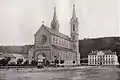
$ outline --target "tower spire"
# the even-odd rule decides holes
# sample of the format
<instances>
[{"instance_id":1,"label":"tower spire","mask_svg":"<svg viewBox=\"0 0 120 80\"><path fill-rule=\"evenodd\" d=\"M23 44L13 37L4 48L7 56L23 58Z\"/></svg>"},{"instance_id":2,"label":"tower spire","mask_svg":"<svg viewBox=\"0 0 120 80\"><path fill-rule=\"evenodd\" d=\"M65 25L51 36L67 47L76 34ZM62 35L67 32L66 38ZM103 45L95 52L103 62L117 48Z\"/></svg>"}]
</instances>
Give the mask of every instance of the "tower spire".
<instances>
[{"instance_id":1,"label":"tower spire","mask_svg":"<svg viewBox=\"0 0 120 80\"><path fill-rule=\"evenodd\" d=\"M56 7L54 5L54 9L53 20L56 21L57 20L56 11Z\"/></svg>"},{"instance_id":2,"label":"tower spire","mask_svg":"<svg viewBox=\"0 0 120 80\"><path fill-rule=\"evenodd\" d=\"M54 5L54 8L53 19L51 23L51 28L54 30L59 32L59 24L57 18L56 11L56 7Z\"/></svg>"},{"instance_id":3,"label":"tower spire","mask_svg":"<svg viewBox=\"0 0 120 80\"><path fill-rule=\"evenodd\" d=\"M75 4L73 4L73 13L72 17L75 18L76 16L75 8Z\"/></svg>"},{"instance_id":4,"label":"tower spire","mask_svg":"<svg viewBox=\"0 0 120 80\"><path fill-rule=\"evenodd\" d=\"M78 18L77 18L75 10L75 4L73 4L73 9L72 18L70 20L70 28L71 26L70 30L71 28L70 35L71 38L70 38L72 42L71 43L71 49L76 52L76 64L80 64L80 59L79 46L79 30L78 32L79 27L78 29L79 25Z\"/></svg>"}]
</instances>

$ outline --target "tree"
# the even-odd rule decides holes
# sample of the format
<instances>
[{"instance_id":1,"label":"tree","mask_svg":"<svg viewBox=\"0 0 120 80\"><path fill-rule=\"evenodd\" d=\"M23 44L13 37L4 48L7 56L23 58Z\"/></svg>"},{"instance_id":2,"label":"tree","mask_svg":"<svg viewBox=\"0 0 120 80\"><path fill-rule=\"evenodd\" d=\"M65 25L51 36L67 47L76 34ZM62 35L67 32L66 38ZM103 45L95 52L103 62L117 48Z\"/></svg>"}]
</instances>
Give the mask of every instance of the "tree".
<instances>
[{"instance_id":1,"label":"tree","mask_svg":"<svg viewBox=\"0 0 120 80\"><path fill-rule=\"evenodd\" d=\"M50 64L50 63L47 59L46 64L48 67Z\"/></svg>"},{"instance_id":2,"label":"tree","mask_svg":"<svg viewBox=\"0 0 120 80\"><path fill-rule=\"evenodd\" d=\"M31 63L32 66L37 66L38 62L36 60L32 60Z\"/></svg>"},{"instance_id":3,"label":"tree","mask_svg":"<svg viewBox=\"0 0 120 80\"><path fill-rule=\"evenodd\" d=\"M4 52L4 47L2 46L0 46L0 52Z\"/></svg>"},{"instance_id":4,"label":"tree","mask_svg":"<svg viewBox=\"0 0 120 80\"><path fill-rule=\"evenodd\" d=\"M63 64L64 62L64 60L60 60L60 64Z\"/></svg>"},{"instance_id":5,"label":"tree","mask_svg":"<svg viewBox=\"0 0 120 80\"><path fill-rule=\"evenodd\" d=\"M11 58L12 57L6 57L6 61L9 62L10 62Z\"/></svg>"},{"instance_id":6,"label":"tree","mask_svg":"<svg viewBox=\"0 0 120 80\"><path fill-rule=\"evenodd\" d=\"M24 59L20 58L18 59L17 60L17 64L20 65L22 64L23 60Z\"/></svg>"},{"instance_id":7,"label":"tree","mask_svg":"<svg viewBox=\"0 0 120 80\"><path fill-rule=\"evenodd\" d=\"M8 62L7 60L3 58L0 62L1 62L1 65L5 66L9 63Z\"/></svg>"},{"instance_id":8,"label":"tree","mask_svg":"<svg viewBox=\"0 0 120 80\"><path fill-rule=\"evenodd\" d=\"M27 65L29 65L29 61L27 59L24 63L25 67Z\"/></svg>"},{"instance_id":9,"label":"tree","mask_svg":"<svg viewBox=\"0 0 120 80\"><path fill-rule=\"evenodd\" d=\"M59 64L59 60L55 59L55 64Z\"/></svg>"},{"instance_id":10,"label":"tree","mask_svg":"<svg viewBox=\"0 0 120 80\"><path fill-rule=\"evenodd\" d=\"M45 59L47 58L43 59L43 65L46 66L47 66L47 59Z\"/></svg>"}]
</instances>

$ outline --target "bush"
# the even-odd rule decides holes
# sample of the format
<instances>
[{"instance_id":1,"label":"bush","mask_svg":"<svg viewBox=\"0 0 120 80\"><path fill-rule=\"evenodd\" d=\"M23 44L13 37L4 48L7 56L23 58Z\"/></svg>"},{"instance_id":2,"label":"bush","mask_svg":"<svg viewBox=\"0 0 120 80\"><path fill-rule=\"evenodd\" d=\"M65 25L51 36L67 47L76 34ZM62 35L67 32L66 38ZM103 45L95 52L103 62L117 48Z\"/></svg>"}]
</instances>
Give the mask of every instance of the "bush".
<instances>
[{"instance_id":1,"label":"bush","mask_svg":"<svg viewBox=\"0 0 120 80\"><path fill-rule=\"evenodd\" d=\"M31 63L32 66L37 66L38 62L36 60L32 60Z\"/></svg>"},{"instance_id":2,"label":"bush","mask_svg":"<svg viewBox=\"0 0 120 80\"><path fill-rule=\"evenodd\" d=\"M55 63L58 64L59 64L59 60L55 60Z\"/></svg>"},{"instance_id":3,"label":"bush","mask_svg":"<svg viewBox=\"0 0 120 80\"><path fill-rule=\"evenodd\" d=\"M63 64L64 62L64 60L60 60L60 64Z\"/></svg>"},{"instance_id":4,"label":"bush","mask_svg":"<svg viewBox=\"0 0 120 80\"><path fill-rule=\"evenodd\" d=\"M18 59L17 60L17 64L20 65L21 65L23 61L24 60L20 58Z\"/></svg>"},{"instance_id":5,"label":"bush","mask_svg":"<svg viewBox=\"0 0 120 80\"><path fill-rule=\"evenodd\" d=\"M24 63L25 66L28 66L29 65L29 61L27 59Z\"/></svg>"},{"instance_id":6,"label":"bush","mask_svg":"<svg viewBox=\"0 0 120 80\"><path fill-rule=\"evenodd\" d=\"M0 61L0 65L6 66L6 64L7 66L9 61L7 59L3 59L1 60Z\"/></svg>"},{"instance_id":7,"label":"bush","mask_svg":"<svg viewBox=\"0 0 120 80\"><path fill-rule=\"evenodd\" d=\"M36 68L43 68L45 67L41 64L36 66L38 67Z\"/></svg>"}]
</instances>

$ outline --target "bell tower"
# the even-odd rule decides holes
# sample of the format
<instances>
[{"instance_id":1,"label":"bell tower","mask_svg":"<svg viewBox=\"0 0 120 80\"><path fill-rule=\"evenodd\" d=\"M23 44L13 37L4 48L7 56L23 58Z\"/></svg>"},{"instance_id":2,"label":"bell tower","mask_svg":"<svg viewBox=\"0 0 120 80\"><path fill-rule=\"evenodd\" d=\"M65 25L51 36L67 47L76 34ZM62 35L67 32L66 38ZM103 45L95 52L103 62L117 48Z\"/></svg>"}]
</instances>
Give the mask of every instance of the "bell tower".
<instances>
[{"instance_id":1,"label":"bell tower","mask_svg":"<svg viewBox=\"0 0 120 80\"><path fill-rule=\"evenodd\" d=\"M59 33L59 24L57 18L56 11L56 7L54 7L54 10L53 19L51 23L51 29L55 31L58 31Z\"/></svg>"},{"instance_id":2,"label":"bell tower","mask_svg":"<svg viewBox=\"0 0 120 80\"><path fill-rule=\"evenodd\" d=\"M80 59L79 46L79 34L78 27L79 23L78 19L76 15L75 8L75 3L73 6L73 12L72 17L70 21L70 31L71 45L71 49L76 52L76 60L77 64L80 64Z\"/></svg>"}]
</instances>

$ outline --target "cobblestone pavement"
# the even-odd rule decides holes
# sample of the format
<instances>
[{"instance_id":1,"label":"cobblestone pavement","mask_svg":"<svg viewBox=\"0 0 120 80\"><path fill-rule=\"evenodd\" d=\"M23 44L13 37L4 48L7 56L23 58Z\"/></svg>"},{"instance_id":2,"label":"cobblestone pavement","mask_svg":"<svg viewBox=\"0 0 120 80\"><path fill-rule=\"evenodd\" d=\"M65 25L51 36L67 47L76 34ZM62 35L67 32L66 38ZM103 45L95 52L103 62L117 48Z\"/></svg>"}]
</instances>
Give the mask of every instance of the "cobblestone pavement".
<instances>
[{"instance_id":1,"label":"cobblestone pavement","mask_svg":"<svg viewBox=\"0 0 120 80\"><path fill-rule=\"evenodd\" d=\"M36 69L20 70L18 71L14 69L12 70L13 69L7 70L1 70L0 73L0 80L120 80L120 70L119 68L111 67L104 67L95 66L91 67L82 67L74 69L70 69L66 70L68 69L63 70L59 68L55 70L55 68L52 72L52 69L49 71L42 70L42 71Z\"/></svg>"}]
</instances>

